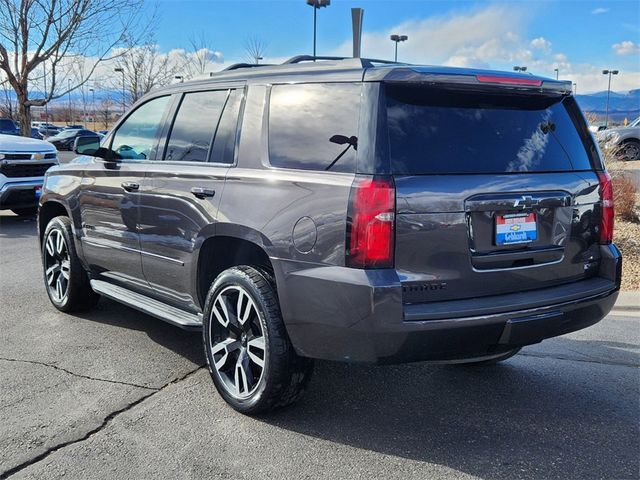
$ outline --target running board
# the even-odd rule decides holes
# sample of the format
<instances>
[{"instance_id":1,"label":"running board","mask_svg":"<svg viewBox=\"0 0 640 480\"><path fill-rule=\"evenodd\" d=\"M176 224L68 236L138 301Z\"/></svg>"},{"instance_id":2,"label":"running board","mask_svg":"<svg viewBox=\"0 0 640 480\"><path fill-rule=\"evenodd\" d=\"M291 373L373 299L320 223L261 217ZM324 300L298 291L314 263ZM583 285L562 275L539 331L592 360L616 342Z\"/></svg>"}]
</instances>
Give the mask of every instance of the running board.
<instances>
[{"instance_id":1,"label":"running board","mask_svg":"<svg viewBox=\"0 0 640 480\"><path fill-rule=\"evenodd\" d=\"M182 328L190 330L199 330L202 326L202 314L193 314L138 293L131 291L119 286L100 280L91 280L90 284L93 290L97 293L145 313Z\"/></svg>"}]
</instances>

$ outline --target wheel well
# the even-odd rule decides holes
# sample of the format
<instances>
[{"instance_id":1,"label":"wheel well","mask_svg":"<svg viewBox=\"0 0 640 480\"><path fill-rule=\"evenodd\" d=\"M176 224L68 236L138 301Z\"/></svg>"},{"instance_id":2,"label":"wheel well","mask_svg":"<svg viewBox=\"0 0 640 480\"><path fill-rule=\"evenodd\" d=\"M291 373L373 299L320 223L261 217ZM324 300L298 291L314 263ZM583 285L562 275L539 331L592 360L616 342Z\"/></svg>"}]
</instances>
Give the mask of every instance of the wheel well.
<instances>
[{"instance_id":1,"label":"wheel well","mask_svg":"<svg viewBox=\"0 0 640 480\"><path fill-rule=\"evenodd\" d=\"M273 275L273 267L267 253L255 243L243 239L221 236L208 238L201 246L198 263L198 293L200 304L203 305L210 285L220 273L231 267L239 265L248 265L262 268Z\"/></svg>"},{"instance_id":2,"label":"wheel well","mask_svg":"<svg viewBox=\"0 0 640 480\"><path fill-rule=\"evenodd\" d=\"M41 242L46 228L50 220L58 216L62 216L69 217L68 212L62 204L55 202L46 202L40 207L38 215L39 239Z\"/></svg>"}]
</instances>

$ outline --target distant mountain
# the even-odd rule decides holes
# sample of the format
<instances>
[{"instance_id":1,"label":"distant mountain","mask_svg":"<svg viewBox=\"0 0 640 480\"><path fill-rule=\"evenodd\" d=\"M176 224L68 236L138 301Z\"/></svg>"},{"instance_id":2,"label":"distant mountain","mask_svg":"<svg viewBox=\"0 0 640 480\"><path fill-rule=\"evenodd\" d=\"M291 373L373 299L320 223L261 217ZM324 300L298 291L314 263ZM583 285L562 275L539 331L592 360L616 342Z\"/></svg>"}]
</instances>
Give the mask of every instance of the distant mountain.
<instances>
[{"instance_id":1,"label":"distant mountain","mask_svg":"<svg viewBox=\"0 0 640 480\"><path fill-rule=\"evenodd\" d=\"M626 118L631 121L640 115L640 89L635 89L625 93L615 92L611 92L609 104L609 116L611 121L616 122L621 122ZM604 118L606 111L606 105L607 91L588 94L577 94L576 100L584 112L595 114L599 117Z\"/></svg>"}]
</instances>

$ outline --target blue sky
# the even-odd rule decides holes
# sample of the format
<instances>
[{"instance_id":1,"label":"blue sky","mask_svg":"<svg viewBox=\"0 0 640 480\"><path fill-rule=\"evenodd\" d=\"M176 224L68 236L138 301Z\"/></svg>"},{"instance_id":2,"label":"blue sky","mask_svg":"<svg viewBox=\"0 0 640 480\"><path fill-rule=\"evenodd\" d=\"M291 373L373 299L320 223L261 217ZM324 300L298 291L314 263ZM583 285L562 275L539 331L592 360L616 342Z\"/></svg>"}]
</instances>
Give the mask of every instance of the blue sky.
<instances>
[{"instance_id":1,"label":"blue sky","mask_svg":"<svg viewBox=\"0 0 640 480\"><path fill-rule=\"evenodd\" d=\"M608 67L621 69L621 75L615 80L614 89L623 90L640 87L640 1L533 1L487 2L404 0L333 0L331 6L318 10L318 54L349 54L351 38L350 7L365 8L363 56L390 58L393 54L393 44L388 38L389 33L409 34L409 41L399 46L399 59L419 63L485 67L509 69L516 64L525 64L534 73L551 76L555 67L560 68L561 76L578 82L583 92L606 89L600 70ZM223 53L225 65L243 59L245 42L249 36L256 36L267 43L265 60L277 61L301 53L312 53L312 9L303 0L261 1L236 0L230 1L150 0L149 7L158 6L159 21L155 39L163 51L188 47L190 35L203 35L212 49Z\"/></svg>"}]
</instances>

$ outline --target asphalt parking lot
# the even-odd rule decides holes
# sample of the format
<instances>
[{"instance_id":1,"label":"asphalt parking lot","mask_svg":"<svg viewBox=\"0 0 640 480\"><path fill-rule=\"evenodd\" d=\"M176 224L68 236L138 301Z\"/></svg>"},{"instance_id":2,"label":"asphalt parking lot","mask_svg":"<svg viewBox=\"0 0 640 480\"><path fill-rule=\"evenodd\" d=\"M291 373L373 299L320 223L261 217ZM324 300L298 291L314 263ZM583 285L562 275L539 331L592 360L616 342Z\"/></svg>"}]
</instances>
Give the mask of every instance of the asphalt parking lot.
<instances>
[{"instance_id":1,"label":"asphalt parking lot","mask_svg":"<svg viewBox=\"0 0 640 480\"><path fill-rule=\"evenodd\" d=\"M497 367L477 368L421 364L379 367L319 362L305 399L291 408L255 419L236 414L218 397L206 371L198 334L188 333L105 299L92 312L71 316L56 311L48 302L41 279L35 222L2 211L0 219L0 478L171 478L420 479L444 478L531 479L639 478L639 411L640 315L631 311L618 311L590 329L523 349L522 353Z\"/></svg>"}]
</instances>

